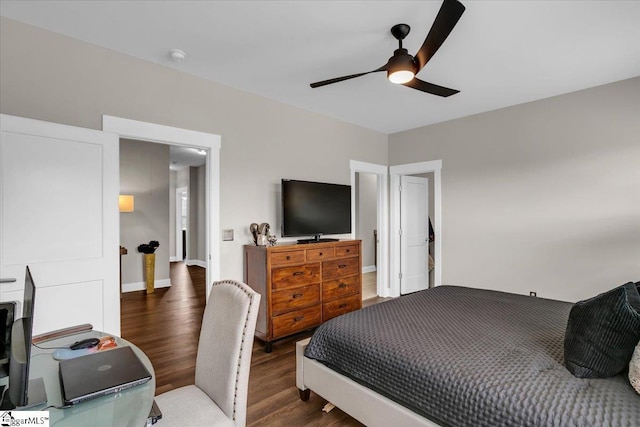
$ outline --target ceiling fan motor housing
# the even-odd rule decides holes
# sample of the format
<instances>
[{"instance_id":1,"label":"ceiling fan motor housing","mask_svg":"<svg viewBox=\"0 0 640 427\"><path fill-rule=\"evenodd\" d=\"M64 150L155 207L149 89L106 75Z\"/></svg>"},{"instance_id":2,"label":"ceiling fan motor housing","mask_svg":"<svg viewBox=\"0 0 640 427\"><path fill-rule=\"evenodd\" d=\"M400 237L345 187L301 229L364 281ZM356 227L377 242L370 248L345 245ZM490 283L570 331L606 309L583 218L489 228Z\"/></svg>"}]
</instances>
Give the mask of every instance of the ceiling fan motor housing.
<instances>
[{"instance_id":1,"label":"ceiling fan motor housing","mask_svg":"<svg viewBox=\"0 0 640 427\"><path fill-rule=\"evenodd\" d=\"M404 83L412 79L416 72L417 68L413 56L408 53L407 49L401 48L394 51L394 55L389 59L387 69L387 78L394 83ZM396 77L392 76L397 73L401 73ZM403 75L406 76L405 78L399 77Z\"/></svg>"}]
</instances>

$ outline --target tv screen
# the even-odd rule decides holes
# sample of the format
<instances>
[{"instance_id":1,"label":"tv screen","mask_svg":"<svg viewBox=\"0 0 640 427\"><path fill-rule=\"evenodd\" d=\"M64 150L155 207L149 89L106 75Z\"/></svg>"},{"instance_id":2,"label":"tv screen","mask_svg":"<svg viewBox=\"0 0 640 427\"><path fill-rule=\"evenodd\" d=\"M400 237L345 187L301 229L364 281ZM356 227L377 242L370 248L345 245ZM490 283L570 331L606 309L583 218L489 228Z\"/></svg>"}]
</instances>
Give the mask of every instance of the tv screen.
<instances>
[{"instance_id":1,"label":"tv screen","mask_svg":"<svg viewBox=\"0 0 640 427\"><path fill-rule=\"evenodd\" d=\"M302 181L282 179L282 200L283 218L282 237L307 236L316 236L316 240L322 234L343 234L351 232L351 186L335 184Z\"/></svg>"}]
</instances>

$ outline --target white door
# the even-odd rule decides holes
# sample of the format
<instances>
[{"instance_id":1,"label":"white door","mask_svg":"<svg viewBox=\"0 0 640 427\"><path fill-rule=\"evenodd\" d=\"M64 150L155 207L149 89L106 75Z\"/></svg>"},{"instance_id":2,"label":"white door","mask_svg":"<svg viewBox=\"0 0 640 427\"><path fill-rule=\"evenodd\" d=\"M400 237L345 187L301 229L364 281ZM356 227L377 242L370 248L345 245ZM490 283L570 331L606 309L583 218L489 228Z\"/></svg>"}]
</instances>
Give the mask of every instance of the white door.
<instances>
[{"instance_id":1,"label":"white door","mask_svg":"<svg viewBox=\"0 0 640 427\"><path fill-rule=\"evenodd\" d=\"M400 244L401 252L400 256L401 262L400 291L402 295L428 288L429 278L428 257L429 253L428 244L429 231L428 222L428 179L414 176L401 176L400 208L401 228Z\"/></svg>"},{"instance_id":2,"label":"white door","mask_svg":"<svg viewBox=\"0 0 640 427\"><path fill-rule=\"evenodd\" d=\"M5 115L0 115L0 278L13 277L17 282L0 284L0 299L4 301L16 300L21 302L24 284L25 266L30 266L36 288L34 315L34 335L81 323L92 323L94 328L116 335L120 333L119 271L119 228L118 205L119 177L119 140L115 134Z\"/></svg>"}]
</instances>

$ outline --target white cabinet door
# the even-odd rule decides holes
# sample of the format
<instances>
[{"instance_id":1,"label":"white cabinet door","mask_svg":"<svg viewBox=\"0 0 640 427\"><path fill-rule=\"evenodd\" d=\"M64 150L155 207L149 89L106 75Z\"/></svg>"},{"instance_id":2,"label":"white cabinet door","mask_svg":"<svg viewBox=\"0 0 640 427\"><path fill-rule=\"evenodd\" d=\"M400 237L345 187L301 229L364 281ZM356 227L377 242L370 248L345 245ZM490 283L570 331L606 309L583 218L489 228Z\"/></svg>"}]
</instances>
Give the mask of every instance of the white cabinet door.
<instances>
[{"instance_id":1,"label":"white cabinet door","mask_svg":"<svg viewBox=\"0 0 640 427\"><path fill-rule=\"evenodd\" d=\"M24 284L25 266L29 264L36 287L34 318L34 334L82 323L92 323L94 328L118 335L120 330L119 271L119 220L118 211L119 171L119 140L115 134L0 114L0 277L16 277L16 283L0 283L0 299L21 301Z\"/></svg>"},{"instance_id":2,"label":"white cabinet door","mask_svg":"<svg viewBox=\"0 0 640 427\"><path fill-rule=\"evenodd\" d=\"M429 255L428 240L429 230L428 221L428 179L414 176L401 176L401 190L400 194L401 202L401 255L401 270L400 289L401 295L429 288L429 279L428 256Z\"/></svg>"}]
</instances>

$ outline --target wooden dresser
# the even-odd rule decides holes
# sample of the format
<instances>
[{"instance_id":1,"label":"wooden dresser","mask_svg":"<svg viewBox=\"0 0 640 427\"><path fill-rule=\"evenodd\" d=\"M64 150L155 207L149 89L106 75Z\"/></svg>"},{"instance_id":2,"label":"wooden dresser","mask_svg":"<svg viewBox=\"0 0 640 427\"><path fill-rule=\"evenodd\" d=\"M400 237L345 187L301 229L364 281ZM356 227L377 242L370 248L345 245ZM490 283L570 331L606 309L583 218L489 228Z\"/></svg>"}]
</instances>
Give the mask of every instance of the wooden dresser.
<instances>
[{"instance_id":1,"label":"wooden dresser","mask_svg":"<svg viewBox=\"0 0 640 427\"><path fill-rule=\"evenodd\" d=\"M256 329L256 336L265 342L265 351L270 353L273 341L316 326L336 316L361 308L362 304L361 277L362 268L360 239L342 241L305 244L283 244L272 247L244 245L244 281L262 296Z\"/></svg>"}]
</instances>

